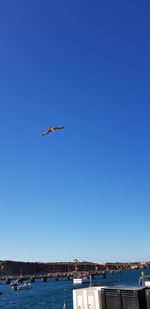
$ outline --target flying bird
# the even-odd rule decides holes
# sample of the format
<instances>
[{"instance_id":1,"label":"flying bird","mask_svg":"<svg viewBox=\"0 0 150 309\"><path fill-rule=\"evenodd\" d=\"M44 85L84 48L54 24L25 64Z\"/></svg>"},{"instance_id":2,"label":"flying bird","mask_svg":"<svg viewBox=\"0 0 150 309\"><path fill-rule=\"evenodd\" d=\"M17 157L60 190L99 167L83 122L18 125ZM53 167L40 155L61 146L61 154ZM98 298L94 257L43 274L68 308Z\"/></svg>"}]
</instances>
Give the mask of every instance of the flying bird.
<instances>
[{"instance_id":1,"label":"flying bird","mask_svg":"<svg viewBox=\"0 0 150 309\"><path fill-rule=\"evenodd\" d=\"M42 136L44 136L50 133L54 133L56 130L66 128L63 126L61 127L51 127L46 131L43 133L42 132Z\"/></svg>"}]
</instances>

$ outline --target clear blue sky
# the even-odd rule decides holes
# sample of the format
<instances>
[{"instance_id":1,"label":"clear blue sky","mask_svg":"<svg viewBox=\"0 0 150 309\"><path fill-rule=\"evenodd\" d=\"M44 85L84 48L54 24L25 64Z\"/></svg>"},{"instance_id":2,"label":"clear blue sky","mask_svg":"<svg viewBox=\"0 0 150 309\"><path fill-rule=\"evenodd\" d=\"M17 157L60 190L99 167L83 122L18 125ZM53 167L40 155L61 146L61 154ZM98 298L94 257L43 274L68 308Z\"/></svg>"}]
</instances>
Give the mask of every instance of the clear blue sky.
<instances>
[{"instance_id":1,"label":"clear blue sky","mask_svg":"<svg viewBox=\"0 0 150 309\"><path fill-rule=\"evenodd\" d=\"M109 261L121 261L150 260L149 236L150 226L150 60L150 2L134 0L126 1L52 0L8 1L2 0L0 4L0 156L0 259L7 259L27 261L68 261L75 258L102 263ZM42 137L41 133L49 126L65 126L64 130Z\"/></svg>"}]
</instances>

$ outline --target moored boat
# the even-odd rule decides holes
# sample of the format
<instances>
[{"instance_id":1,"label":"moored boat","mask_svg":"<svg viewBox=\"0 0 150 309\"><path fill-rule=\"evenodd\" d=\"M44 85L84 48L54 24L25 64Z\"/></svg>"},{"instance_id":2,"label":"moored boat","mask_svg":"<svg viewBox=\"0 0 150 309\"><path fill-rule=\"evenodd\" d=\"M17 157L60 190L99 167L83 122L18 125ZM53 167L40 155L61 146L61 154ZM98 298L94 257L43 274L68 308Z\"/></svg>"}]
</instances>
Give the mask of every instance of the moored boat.
<instances>
[{"instance_id":1,"label":"moored boat","mask_svg":"<svg viewBox=\"0 0 150 309\"><path fill-rule=\"evenodd\" d=\"M73 277L73 284L82 284L82 278L80 277Z\"/></svg>"},{"instance_id":2,"label":"moored boat","mask_svg":"<svg viewBox=\"0 0 150 309\"><path fill-rule=\"evenodd\" d=\"M17 290L25 290L33 288L32 287L31 283L23 283L25 284L20 284L17 286Z\"/></svg>"},{"instance_id":3,"label":"moored boat","mask_svg":"<svg viewBox=\"0 0 150 309\"><path fill-rule=\"evenodd\" d=\"M86 275L83 274L83 275L75 277L73 277L73 284L77 284L90 283L90 277Z\"/></svg>"},{"instance_id":4,"label":"moored boat","mask_svg":"<svg viewBox=\"0 0 150 309\"><path fill-rule=\"evenodd\" d=\"M21 284L20 284L16 282L15 282L11 284L11 287L14 291L19 290L26 290L32 288L32 287L31 283L26 283L28 282Z\"/></svg>"}]
</instances>

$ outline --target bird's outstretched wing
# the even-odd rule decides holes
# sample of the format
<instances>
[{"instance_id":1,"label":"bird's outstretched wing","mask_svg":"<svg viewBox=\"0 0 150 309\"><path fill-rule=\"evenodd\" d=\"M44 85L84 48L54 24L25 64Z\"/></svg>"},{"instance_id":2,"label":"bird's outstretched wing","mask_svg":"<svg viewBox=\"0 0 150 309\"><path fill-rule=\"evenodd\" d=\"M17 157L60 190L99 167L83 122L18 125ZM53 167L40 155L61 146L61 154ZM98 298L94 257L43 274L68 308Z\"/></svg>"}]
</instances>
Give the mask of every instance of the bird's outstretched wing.
<instances>
[{"instance_id":1,"label":"bird's outstretched wing","mask_svg":"<svg viewBox=\"0 0 150 309\"><path fill-rule=\"evenodd\" d=\"M66 128L63 126L59 127L53 127L53 130L56 130Z\"/></svg>"},{"instance_id":2,"label":"bird's outstretched wing","mask_svg":"<svg viewBox=\"0 0 150 309\"><path fill-rule=\"evenodd\" d=\"M51 132L52 132L50 128L49 130L48 130L43 133L42 132L42 136L44 136L50 133Z\"/></svg>"}]
</instances>

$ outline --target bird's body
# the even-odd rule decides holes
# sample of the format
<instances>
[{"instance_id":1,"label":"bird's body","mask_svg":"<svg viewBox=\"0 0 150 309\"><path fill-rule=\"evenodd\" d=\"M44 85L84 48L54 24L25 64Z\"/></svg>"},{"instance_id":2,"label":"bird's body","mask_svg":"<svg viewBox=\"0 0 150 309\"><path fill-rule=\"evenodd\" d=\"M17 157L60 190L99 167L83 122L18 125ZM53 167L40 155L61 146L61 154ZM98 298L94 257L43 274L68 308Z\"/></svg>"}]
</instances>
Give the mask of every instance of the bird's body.
<instances>
[{"instance_id":1,"label":"bird's body","mask_svg":"<svg viewBox=\"0 0 150 309\"><path fill-rule=\"evenodd\" d=\"M59 129L63 129L65 127L61 126L63 127L51 127L41 135L44 136L50 133L54 133L55 131Z\"/></svg>"}]
</instances>

